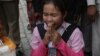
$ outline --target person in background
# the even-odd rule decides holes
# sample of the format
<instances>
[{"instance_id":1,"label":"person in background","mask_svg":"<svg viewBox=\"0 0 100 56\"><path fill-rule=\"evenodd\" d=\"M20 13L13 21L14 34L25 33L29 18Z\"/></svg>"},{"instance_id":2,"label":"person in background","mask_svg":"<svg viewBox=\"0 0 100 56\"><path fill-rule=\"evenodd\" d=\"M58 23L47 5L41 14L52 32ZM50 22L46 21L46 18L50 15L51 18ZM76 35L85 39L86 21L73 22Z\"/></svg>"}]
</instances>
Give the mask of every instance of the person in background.
<instances>
[{"instance_id":1,"label":"person in background","mask_svg":"<svg viewBox=\"0 0 100 56\"><path fill-rule=\"evenodd\" d=\"M19 4L19 0L0 0L0 21L1 19L4 27L4 31L7 36L11 39L13 40L16 45L17 52L20 48L19 49L20 42L20 38L19 25L19 6L18 8Z\"/></svg>"},{"instance_id":2,"label":"person in background","mask_svg":"<svg viewBox=\"0 0 100 56\"><path fill-rule=\"evenodd\" d=\"M3 24L6 34L7 35L14 41L17 46L20 44L20 39L19 26L19 7L18 9L19 0L0 0L0 16L1 18L0 19L2 20Z\"/></svg>"},{"instance_id":3,"label":"person in background","mask_svg":"<svg viewBox=\"0 0 100 56\"><path fill-rule=\"evenodd\" d=\"M93 21L92 26L92 56L100 56L100 0L87 0L88 8L87 9L87 13L90 18L90 20L92 20Z\"/></svg>"},{"instance_id":4,"label":"person in background","mask_svg":"<svg viewBox=\"0 0 100 56\"><path fill-rule=\"evenodd\" d=\"M2 21L0 20L0 40L1 42L0 43L1 45L0 46L1 51L0 51L0 55L1 53L4 53L4 51L5 51L5 53L6 53L6 51L5 50L7 50L7 53L8 51L14 51L15 52L16 45L14 43L10 38L8 38L8 36L5 35L5 33L3 32L3 24L2 24ZM5 50L3 51L2 48L5 48ZM5 48L5 47L8 47L8 48ZM4 55L7 55L7 54L4 54ZM9 54L8 55L9 56Z\"/></svg>"}]
</instances>

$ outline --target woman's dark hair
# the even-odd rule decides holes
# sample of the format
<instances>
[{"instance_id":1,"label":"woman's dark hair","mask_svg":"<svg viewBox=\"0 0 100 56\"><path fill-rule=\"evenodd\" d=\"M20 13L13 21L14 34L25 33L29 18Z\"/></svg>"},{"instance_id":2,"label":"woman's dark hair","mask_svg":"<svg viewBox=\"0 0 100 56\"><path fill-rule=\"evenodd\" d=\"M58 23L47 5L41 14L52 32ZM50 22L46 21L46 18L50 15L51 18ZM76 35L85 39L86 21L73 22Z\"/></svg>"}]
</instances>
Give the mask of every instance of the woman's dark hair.
<instances>
[{"instance_id":1,"label":"woman's dark hair","mask_svg":"<svg viewBox=\"0 0 100 56\"><path fill-rule=\"evenodd\" d=\"M64 2L63 0L43 0L42 5L42 10L43 12L43 8L45 4L49 4L50 3L55 4L53 5L59 9L59 12L60 10L63 15L64 15L66 11L65 7Z\"/></svg>"},{"instance_id":2,"label":"woman's dark hair","mask_svg":"<svg viewBox=\"0 0 100 56\"><path fill-rule=\"evenodd\" d=\"M32 4L34 11L35 12L40 13L42 8L42 1L44 0L32 0Z\"/></svg>"}]
</instances>

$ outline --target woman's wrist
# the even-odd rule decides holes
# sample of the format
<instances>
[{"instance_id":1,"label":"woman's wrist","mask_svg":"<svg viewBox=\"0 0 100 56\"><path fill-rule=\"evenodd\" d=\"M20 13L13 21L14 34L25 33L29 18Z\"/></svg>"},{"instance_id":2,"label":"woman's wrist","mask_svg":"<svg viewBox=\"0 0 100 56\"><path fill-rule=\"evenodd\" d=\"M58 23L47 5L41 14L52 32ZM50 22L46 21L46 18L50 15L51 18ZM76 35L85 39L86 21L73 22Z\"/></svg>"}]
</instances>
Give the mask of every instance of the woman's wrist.
<instances>
[{"instance_id":1,"label":"woman's wrist","mask_svg":"<svg viewBox=\"0 0 100 56\"><path fill-rule=\"evenodd\" d=\"M54 45L57 46L61 44L61 39L56 42L54 42Z\"/></svg>"},{"instance_id":2,"label":"woman's wrist","mask_svg":"<svg viewBox=\"0 0 100 56\"><path fill-rule=\"evenodd\" d=\"M47 47L48 46L48 42L44 40L43 41L44 45Z\"/></svg>"}]
</instances>

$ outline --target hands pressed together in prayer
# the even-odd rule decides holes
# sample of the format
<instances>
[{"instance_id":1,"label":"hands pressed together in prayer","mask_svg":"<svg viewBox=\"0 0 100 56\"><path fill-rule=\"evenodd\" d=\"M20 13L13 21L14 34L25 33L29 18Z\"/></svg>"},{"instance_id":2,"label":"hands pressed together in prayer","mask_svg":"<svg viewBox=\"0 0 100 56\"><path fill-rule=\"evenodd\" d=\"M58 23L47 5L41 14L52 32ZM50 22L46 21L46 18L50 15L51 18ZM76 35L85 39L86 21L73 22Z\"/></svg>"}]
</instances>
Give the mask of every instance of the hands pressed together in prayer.
<instances>
[{"instance_id":1,"label":"hands pressed together in prayer","mask_svg":"<svg viewBox=\"0 0 100 56\"><path fill-rule=\"evenodd\" d=\"M48 24L47 31L45 34L43 41L45 45L48 45L49 42L52 41L54 46L55 45L56 45L60 42L61 38L60 34L55 30L55 25L53 23L49 23L51 24Z\"/></svg>"}]
</instances>

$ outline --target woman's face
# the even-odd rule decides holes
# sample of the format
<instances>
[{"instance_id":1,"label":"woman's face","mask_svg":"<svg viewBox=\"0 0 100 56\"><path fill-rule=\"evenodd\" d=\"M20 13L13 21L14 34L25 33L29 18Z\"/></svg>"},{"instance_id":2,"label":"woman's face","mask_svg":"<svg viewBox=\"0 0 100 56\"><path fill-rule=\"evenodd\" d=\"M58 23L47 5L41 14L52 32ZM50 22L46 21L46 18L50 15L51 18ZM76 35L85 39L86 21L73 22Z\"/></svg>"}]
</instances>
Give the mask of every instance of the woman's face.
<instances>
[{"instance_id":1,"label":"woman's face","mask_svg":"<svg viewBox=\"0 0 100 56\"><path fill-rule=\"evenodd\" d=\"M53 24L57 27L56 28L60 26L61 25L63 20L63 16L61 12L59 11L58 7L55 6L51 3L47 4L45 4L43 8L43 18L44 22L48 25L50 23L55 23Z\"/></svg>"}]
</instances>

